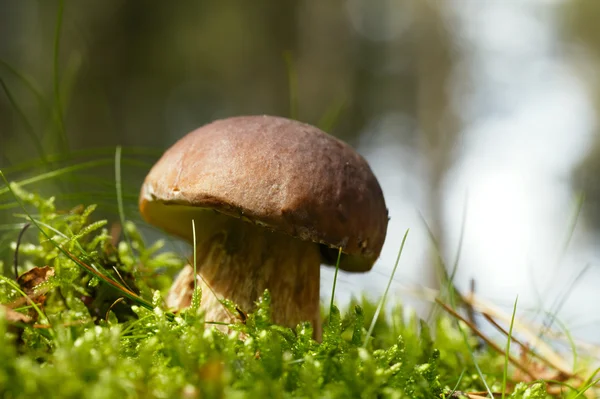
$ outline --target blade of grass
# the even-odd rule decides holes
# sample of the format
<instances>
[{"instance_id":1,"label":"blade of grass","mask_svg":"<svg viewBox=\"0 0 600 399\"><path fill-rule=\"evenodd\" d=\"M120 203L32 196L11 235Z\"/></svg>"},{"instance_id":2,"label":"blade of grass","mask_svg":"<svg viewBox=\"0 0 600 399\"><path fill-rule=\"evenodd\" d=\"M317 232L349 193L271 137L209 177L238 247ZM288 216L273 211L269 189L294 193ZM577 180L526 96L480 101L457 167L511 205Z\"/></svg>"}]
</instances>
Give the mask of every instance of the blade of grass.
<instances>
[{"instance_id":1,"label":"blade of grass","mask_svg":"<svg viewBox=\"0 0 600 399\"><path fill-rule=\"evenodd\" d=\"M585 200L585 194L581 193L578 197L574 211L562 246L555 263L552 269L557 270L565 255L569 247L576 228L582 211ZM555 310L552 313L556 314L570 293L571 288L565 289L563 288L563 294L558 296L557 296L552 293L551 295L556 298L550 308ZM545 327L540 330L540 337L543 337L550 327L552 322L552 318L546 319L544 323ZM542 298L546 297L550 294L551 284L549 284L548 287L542 295ZM565 286L561 284L561 287Z\"/></svg>"},{"instance_id":2,"label":"blade of grass","mask_svg":"<svg viewBox=\"0 0 600 399\"><path fill-rule=\"evenodd\" d=\"M319 128L326 132L331 132L340 118L346 104L346 100L342 99L332 104L321 117L317 125Z\"/></svg>"},{"instance_id":3,"label":"blade of grass","mask_svg":"<svg viewBox=\"0 0 600 399\"><path fill-rule=\"evenodd\" d=\"M448 396L449 397L453 397L454 394L457 390L467 370L468 369L464 368L463 369L457 380L457 381L453 389Z\"/></svg>"},{"instance_id":4,"label":"blade of grass","mask_svg":"<svg viewBox=\"0 0 600 399\"><path fill-rule=\"evenodd\" d=\"M43 107L47 114L51 114L51 109L48 103L42 94L42 92L32 81L32 79L26 77L15 68L11 65L2 59L0 59L0 65L2 66L21 81L37 99L38 101Z\"/></svg>"},{"instance_id":5,"label":"blade of grass","mask_svg":"<svg viewBox=\"0 0 600 399\"><path fill-rule=\"evenodd\" d=\"M436 263L437 272L440 277L440 286L445 286L449 279L447 272L446 262L444 260L441 255L441 250L440 245L432 230L426 220L423 214L418 210L418 214L421 221L426 229L431 242L435 250L437 256Z\"/></svg>"},{"instance_id":6,"label":"blade of grass","mask_svg":"<svg viewBox=\"0 0 600 399\"><path fill-rule=\"evenodd\" d=\"M16 202L8 202L10 203L0 204L0 211L5 210L17 208L19 207L19 204Z\"/></svg>"},{"instance_id":7,"label":"blade of grass","mask_svg":"<svg viewBox=\"0 0 600 399\"><path fill-rule=\"evenodd\" d=\"M554 302L548 315L547 316L542 329L540 332L540 336L542 336L551 328L556 316L560 312L570 296L574 292L574 288L584 275L589 271L591 267L591 263L588 263L575 275L571 281L563 286L562 293L556 297Z\"/></svg>"},{"instance_id":8,"label":"blade of grass","mask_svg":"<svg viewBox=\"0 0 600 399\"><path fill-rule=\"evenodd\" d=\"M410 229L407 229L404 235L400 246L395 264L387 284L386 288L382 297L379 302L375 312L371 323L366 335L365 340L362 347L365 348L367 347L369 340L372 334L377 320L382 309L390 287L392 282L400 260L407 237L409 233Z\"/></svg>"},{"instance_id":9,"label":"blade of grass","mask_svg":"<svg viewBox=\"0 0 600 399\"><path fill-rule=\"evenodd\" d=\"M92 198L96 201L100 199L111 201L115 200L115 191L80 191L82 192L61 193L53 196L58 199L71 200L76 200L80 199L83 200L87 199ZM128 205L132 205L137 208L137 202L139 197L139 193L121 193L121 197L123 198L123 206ZM132 220L129 217L128 220ZM118 210L118 204L117 207Z\"/></svg>"},{"instance_id":10,"label":"blade of grass","mask_svg":"<svg viewBox=\"0 0 600 399\"><path fill-rule=\"evenodd\" d=\"M64 0L59 0L58 3L57 18L54 39L53 62L53 78L54 96L56 112L56 116L58 124L58 130L63 152L67 153L69 152L69 148L63 116L60 92L59 63L60 41L64 8Z\"/></svg>"},{"instance_id":11,"label":"blade of grass","mask_svg":"<svg viewBox=\"0 0 600 399\"><path fill-rule=\"evenodd\" d=\"M468 195L467 195L464 203L461 224L458 246L456 256L451 269L447 284L448 284L448 290L452 291L454 286L453 284L456 273L458 269L459 264L462 251L464 239L466 228L467 212L468 206Z\"/></svg>"},{"instance_id":12,"label":"blade of grass","mask_svg":"<svg viewBox=\"0 0 600 399\"><path fill-rule=\"evenodd\" d=\"M452 284L447 272L448 269L446 263L441 254L441 249L438 241L422 213L417 211L420 219L427 231L428 235L436 254L435 263L436 271L439 279L438 283L441 288L446 286L448 292L444 294L440 288L440 295L448 295L450 298L450 302L454 309L457 298L459 303L464 303L461 295L459 291L455 289L454 285ZM436 307L432 307L427 319L429 321L434 320L436 312L438 311Z\"/></svg>"},{"instance_id":13,"label":"blade of grass","mask_svg":"<svg viewBox=\"0 0 600 399\"><path fill-rule=\"evenodd\" d=\"M122 228L122 234L126 241L130 252L133 259L136 259L136 255L135 255L131 240L127 232L126 225L125 211L124 211L122 190L121 175L121 146L117 146L115 152L115 185L117 198L117 202L119 218Z\"/></svg>"},{"instance_id":14,"label":"blade of grass","mask_svg":"<svg viewBox=\"0 0 600 399\"><path fill-rule=\"evenodd\" d=\"M560 381L551 379L544 379L543 381L548 384L554 384L558 386L565 387L569 389L578 394L580 393L580 390L575 386L564 381ZM561 391L560 393L555 393L555 396L557 396L565 393ZM567 398L571 399L568 395ZM549 392L547 393L551 393L549 388ZM560 396L561 398L566 396Z\"/></svg>"},{"instance_id":15,"label":"blade of grass","mask_svg":"<svg viewBox=\"0 0 600 399\"><path fill-rule=\"evenodd\" d=\"M505 397L507 381L508 372L508 368L510 353L510 348L512 340L512 335L515 317L518 301L518 296L517 296L514 303L512 316L508 334L506 348L505 352L503 376L502 387L502 399L506 398Z\"/></svg>"},{"instance_id":16,"label":"blade of grass","mask_svg":"<svg viewBox=\"0 0 600 399\"><path fill-rule=\"evenodd\" d=\"M192 219L192 226L193 250L193 275L194 291L192 295L192 306L197 309L200 304L198 300L197 281L197 245L196 230L195 221L196 220Z\"/></svg>"},{"instance_id":17,"label":"blade of grass","mask_svg":"<svg viewBox=\"0 0 600 399\"><path fill-rule=\"evenodd\" d=\"M288 76L289 91L290 101L290 119L298 119L298 82L297 71L296 71L292 54L290 51L285 51L283 55L286 64L286 68Z\"/></svg>"},{"instance_id":18,"label":"blade of grass","mask_svg":"<svg viewBox=\"0 0 600 399\"><path fill-rule=\"evenodd\" d=\"M0 78L0 85L4 91L11 105L17 114L21 122L24 126L26 131L38 154L43 163L47 165L48 163L46 157L45 151L40 140L35 132L35 130L31 124L23 111L16 101L12 94L5 83L3 79Z\"/></svg>"},{"instance_id":19,"label":"blade of grass","mask_svg":"<svg viewBox=\"0 0 600 399\"><path fill-rule=\"evenodd\" d=\"M600 379L593 380L596 375L600 372L600 367L598 368L597 368L591 373L589 377L585 379L584 384L584 389L582 393L583 393L592 386L596 385L600 380Z\"/></svg>"},{"instance_id":20,"label":"blade of grass","mask_svg":"<svg viewBox=\"0 0 600 399\"><path fill-rule=\"evenodd\" d=\"M342 247L340 247L338 253L336 264L335 272L332 286L331 301L330 300L329 315L331 316L333 310L335 294L336 286L338 275L339 269L339 265L341 258L342 251Z\"/></svg>"},{"instance_id":21,"label":"blade of grass","mask_svg":"<svg viewBox=\"0 0 600 399\"><path fill-rule=\"evenodd\" d=\"M559 260L562 258L567 251L569 247L582 212L585 201L585 193L581 192L577 199L575 210L570 222L564 242L562 246L561 252Z\"/></svg>"},{"instance_id":22,"label":"blade of grass","mask_svg":"<svg viewBox=\"0 0 600 399\"><path fill-rule=\"evenodd\" d=\"M556 315L552 315L553 321L558 324L562 333L566 338L572 353L573 359L572 370L576 370L577 363L578 357L578 352L577 345L572 335L567 327ZM562 374L566 374L564 370L560 370Z\"/></svg>"},{"instance_id":23,"label":"blade of grass","mask_svg":"<svg viewBox=\"0 0 600 399\"><path fill-rule=\"evenodd\" d=\"M576 399L584 394L587 390L596 385L600 382L600 378L597 379L593 381L591 381L579 391L577 395L572 398L572 399Z\"/></svg>"},{"instance_id":24,"label":"blade of grass","mask_svg":"<svg viewBox=\"0 0 600 399\"><path fill-rule=\"evenodd\" d=\"M72 102L72 97L74 92L74 88L78 80L79 75L81 71L82 61L80 54L76 53L70 55L65 67L64 66L60 85L61 110L63 114L63 120L65 115L68 115L69 111L69 107Z\"/></svg>"},{"instance_id":25,"label":"blade of grass","mask_svg":"<svg viewBox=\"0 0 600 399\"><path fill-rule=\"evenodd\" d=\"M30 178L22 180L16 183L21 187L31 184L59 177L63 175L104 165L109 165L114 163L114 159L102 159L98 160L92 161L78 164L55 170L37 175ZM0 195L4 195L10 191L8 184L6 188L0 189ZM2 171L2 176L5 176L3 172Z\"/></svg>"},{"instance_id":26,"label":"blade of grass","mask_svg":"<svg viewBox=\"0 0 600 399\"><path fill-rule=\"evenodd\" d=\"M48 154L47 157L48 162L57 163L71 161L81 158L88 159L92 157L99 156L114 155L114 147L98 147L100 148L77 150L72 151L67 154L63 153ZM146 156L154 158L158 158L162 153L162 151L148 148L136 147L123 147L122 151L124 155L135 156ZM3 169L6 175L13 173L33 169L43 164L39 159L32 159ZM153 165L153 163L136 160L125 157L121 163L135 165L148 169Z\"/></svg>"},{"instance_id":27,"label":"blade of grass","mask_svg":"<svg viewBox=\"0 0 600 399\"><path fill-rule=\"evenodd\" d=\"M23 227L19 233L16 243L13 260L14 274L15 280L17 280L19 276L18 273L18 267L19 249L23 236L26 231L31 225L31 223L26 223Z\"/></svg>"},{"instance_id":28,"label":"blade of grass","mask_svg":"<svg viewBox=\"0 0 600 399\"><path fill-rule=\"evenodd\" d=\"M26 223L14 223L12 224L4 224L0 225L0 231L14 231L22 229Z\"/></svg>"}]
</instances>

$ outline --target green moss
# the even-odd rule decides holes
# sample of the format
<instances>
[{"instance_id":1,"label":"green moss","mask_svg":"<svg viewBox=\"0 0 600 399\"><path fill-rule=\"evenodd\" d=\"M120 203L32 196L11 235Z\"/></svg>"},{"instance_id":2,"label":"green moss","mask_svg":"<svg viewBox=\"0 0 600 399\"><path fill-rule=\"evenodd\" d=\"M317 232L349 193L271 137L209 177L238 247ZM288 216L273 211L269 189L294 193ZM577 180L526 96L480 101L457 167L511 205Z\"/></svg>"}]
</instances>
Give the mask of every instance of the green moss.
<instances>
[{"instance_id":1,"label":"green moss","mask_svg":"<svg viewBox=\"0 0 600 399\"><path fill-rule=\"evenodd\" d=\"M249 314L245 322L232 326L234 333L227 335L208 326L195 307L176 316L164 311L161 294L169 287L173 273L183 266L182 260L173 254L160 251L162 243L146 246L135 226L127 222L125 227L129 240L114 244L103 221L91 221L93 207L77 208L68 212L57 212L52 199L40 198L13 185L14 194L32 211L40 229L35 241L20 244L21 269L50 265L55 274L40 285L47 290L41 317L32 312L30 306L22 306L16 309L30 315L35 323L10 323L5 316L0 316L0 393L3 398L167 398L174 397L197 398L267 398L435 398L448 397L454 387L462 392L486 390L473 361L477 361L489 386L497 386L502 379L503 357L483 348L474 353L475 339L471 336L465 340L454 321L443 317L436 321L434 337L426 324L404 313L401 308L378 320L371 340L365 348L366 330L373 316L374 305L365 301L356 302L344 313L333 307L324 326L322 343L313 342L311 325L305 323L292 330L270 323L270 296L266 291L253 314ZM518 384L510 398L546 398L544 383L530 385ZM0 279L0 303L11 304L21 296L7 277ZM129 288L135 295L126 297L118 286ZM74 262L69 253L82 263Z\"/></svg>"}]
</instances>

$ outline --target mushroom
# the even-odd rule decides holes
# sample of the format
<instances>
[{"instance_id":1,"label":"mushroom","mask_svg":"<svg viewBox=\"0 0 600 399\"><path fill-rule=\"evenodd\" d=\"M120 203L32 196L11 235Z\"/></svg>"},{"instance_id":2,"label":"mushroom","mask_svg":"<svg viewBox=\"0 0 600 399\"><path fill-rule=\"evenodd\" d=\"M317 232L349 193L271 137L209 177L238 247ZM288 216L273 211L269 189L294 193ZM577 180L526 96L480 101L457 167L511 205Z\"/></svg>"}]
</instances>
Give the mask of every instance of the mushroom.
<instances>
[{"instance_id":1,"label":"mushroom","mask_svg":"<svg viewBox=\"0 0 600 399\"><path fill-rule=\"evenodd\" d=\"M270 290L272 318L278 324L293 327L304 320L312 323L316 338L320 337L321 326L319 296L321 263L335 265L341 247L340 269L353 272L369 271L379 255L386 235L388 215L381 188L366 161L347 144L310 125L284 118L269 116L242 116L218 120L189 133L169 148L149 172L141 189L139 205L141 213L146 221L196 245L198 283L203 290L201 304L207 321L233 322L236 318L219 302L226 297L245 311L251 311L256 301L266 288ZM194 286L193 269L188 265L178 276L167 297L167 305L178 310L189 306ZM192 219L196 228L196 241L192 236Z\"/></svg>"}]
</instances>

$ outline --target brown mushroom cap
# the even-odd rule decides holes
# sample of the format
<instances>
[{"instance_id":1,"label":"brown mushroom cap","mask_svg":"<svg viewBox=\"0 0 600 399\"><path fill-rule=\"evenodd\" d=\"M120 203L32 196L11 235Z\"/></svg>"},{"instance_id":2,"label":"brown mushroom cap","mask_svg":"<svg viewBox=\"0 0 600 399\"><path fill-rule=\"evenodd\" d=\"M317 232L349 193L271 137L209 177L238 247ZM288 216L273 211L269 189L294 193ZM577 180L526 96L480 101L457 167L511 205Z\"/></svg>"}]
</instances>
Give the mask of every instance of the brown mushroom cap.
<instances>
[{"instance_id":1,"label":"brown mushroom cap","mask_svg":"<svg viewBox=\"0 0 600 399\"><path fill-rule=\"evenodd\" d=\"M280 117L266 116L243 116L214 121L188 134L173 145L151 169L142 187L140 197L140 211L147 221L192 242L192 232L190 219L216 211L264 226L268 229L325 245L324 263L336 264L337 248L342 247L343 255L339 267L348 271L368 271L379 256L386 235L388 215L381 188L366 161L347 144L310 125Z\"/></svg>"}]
</instances>

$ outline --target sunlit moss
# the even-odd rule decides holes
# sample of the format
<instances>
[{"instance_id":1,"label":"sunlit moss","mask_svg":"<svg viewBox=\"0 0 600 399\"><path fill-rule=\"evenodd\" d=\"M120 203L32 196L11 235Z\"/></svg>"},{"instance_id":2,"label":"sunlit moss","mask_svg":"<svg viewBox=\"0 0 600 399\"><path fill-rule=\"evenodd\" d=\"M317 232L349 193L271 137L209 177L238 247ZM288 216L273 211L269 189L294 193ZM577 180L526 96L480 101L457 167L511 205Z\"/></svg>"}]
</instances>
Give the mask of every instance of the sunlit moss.
<instances>
[{"instance_id":1,"label":"sunlit moss","mask_svg":"<svg viewBox=\"0 0 600 399\"><path fill-rule=\"evenodd\" d=\"M477 358L489 386L502 378L502 357L484 348L475 353L450 319L442 318L437 321L435 338L427 325L405 315L401 308L378 321L372 339L365 343L368 326L373 316L374 306L366 301L353 304L347 312L341 312L334 306L325 320L322 343L315 342L310 324L301 324L294 330L271 324L269 292L265 292L257 304L256 311L231 328L232 333L226 334L209 326L195 307L175 316L164 309L161 292L169 288L171 272L183 266L181 260L172 253L159 252L162 243L146 246L133 223L125 226L130 242L115 242L102 222L90 220L93 207L78 208L65 213L57 212L53 201L16 189L17 196L27 205L35 207L36 217L55 243L42 234L28 246L21 246L22 265L41 266L48 264L54 268L55 274L45 283L49 289L42 306L46 320L37 319L34 324L12 323L0 315L0 392L4 398L151 398L292 397L435 398L448 397L453 387L462 392L485 390L472 359ZM518 385L510 398L545 398L544 384ZM105 278L115 279L145 298L142 304L124 297L119 290L106 284ZM102 277L92 276L56 247L56 243L101 273ZM5 280L0 280L0 300L6 304L20 297ZM27 305L16 309L28 313Z\"/></svg>"}]
</instances>

